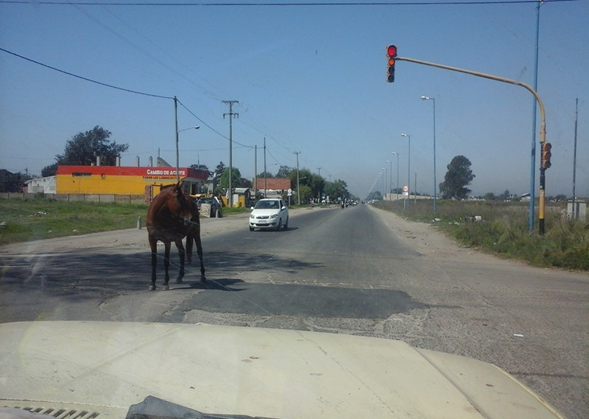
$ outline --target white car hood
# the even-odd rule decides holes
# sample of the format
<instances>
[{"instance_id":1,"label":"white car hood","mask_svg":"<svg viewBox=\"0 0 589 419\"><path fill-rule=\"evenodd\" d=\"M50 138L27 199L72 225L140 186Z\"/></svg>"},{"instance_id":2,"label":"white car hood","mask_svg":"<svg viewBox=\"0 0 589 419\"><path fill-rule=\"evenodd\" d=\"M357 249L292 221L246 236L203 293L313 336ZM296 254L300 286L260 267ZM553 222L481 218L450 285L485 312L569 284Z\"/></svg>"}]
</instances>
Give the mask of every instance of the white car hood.
<instances>
[{"instance_id":1,"label":"white car hood","mask_svg":"<svg viewBox=\"0 0 589 419\"><path fill-rule=\"evenodd\" d=\"M275 215L279 214L280 210L278 209L254 209L251 214L253 214L255 216L268 216Z\"/></svg>"},{"instance_id":2,"label":"white car hood","mask_svg":"<svg viewBox=\"0 0 589 419\"><path fill-rule=\"evenodd\" d=\"M100 414L94 418L124 417L130 405L138 403L150 395L209 414L236 414L274 418L501 418L561 418L559 414L517 380L493 365L462 357L412 347L400 341L346 335L284 330L191 324L124 323L113 322L42 322L1 323L0 335L0 406L36 408L75 408Z\"/></svg>"}]
</instances>

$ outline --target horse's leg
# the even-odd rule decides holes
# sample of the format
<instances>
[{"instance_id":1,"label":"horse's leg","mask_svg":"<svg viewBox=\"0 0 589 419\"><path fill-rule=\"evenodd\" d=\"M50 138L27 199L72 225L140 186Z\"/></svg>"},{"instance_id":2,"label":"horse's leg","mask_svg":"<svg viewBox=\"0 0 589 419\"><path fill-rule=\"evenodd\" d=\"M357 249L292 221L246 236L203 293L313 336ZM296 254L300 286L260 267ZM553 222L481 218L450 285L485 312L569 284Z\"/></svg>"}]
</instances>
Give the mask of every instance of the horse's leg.
<instances>
[{"instance_id":1,"label":"horse's leg","mask_svg":"<svg viewBox=\"0 0 589 419\"><path fill-rule=\"evenodd\" d=\"M186 239L186 255L188 263L192 262L193 239L193 234L192 230L187 234Z\"/></svg>"},{"instance_id":2,"label":"horse's leg","mask_svg":"<svg viewBox=\"0 0 589 419\"><path fill-rule=\"evenodd\" d=\"M152 291L156 289L156 276L157 254L157 239L153 238L150 234L148 237L151 250L151 263L152 267L151 284L148 289Z\"/></svg>"},{"instance_id":3,"label":"horse's leg","mask_svg":"<svg viewBox=\"0 0 589 419\"><path fill-rule=\"evenodd\" d=\"M205 271L203 260L203 253L201 240L200 235L200 228L198 228L198 230L194 232L194 239L196 243L197 251L197 253L199 257L200 262L201 278L201 282L206 282Z\"/></svg>"},{"instance_id":4,"label":"horse's leg","mask_svg":"<svg viewBox=\"0 0 589 419\"><path fill-rule=\"evenodd\" d=\"M169 260L170 254L171 242L166 242L164 243L165 247L164 265L165 271L164 285L163 289L165 290L169 290L169 272L170 258Z\"/></svg>"},{"instance_id":5,"label":"horse's leg","mask_svg":"<svg viewBox=\"0 0 589 419\"><path fill-rule=\"evenodd\" d=\"M177 283L181 283L183 282L183 278L185 274L185 250L182 242L182 238L175 241L178 251L180 259L180 268L178 276L176 281Z\"/></svg>"}]
</instances>

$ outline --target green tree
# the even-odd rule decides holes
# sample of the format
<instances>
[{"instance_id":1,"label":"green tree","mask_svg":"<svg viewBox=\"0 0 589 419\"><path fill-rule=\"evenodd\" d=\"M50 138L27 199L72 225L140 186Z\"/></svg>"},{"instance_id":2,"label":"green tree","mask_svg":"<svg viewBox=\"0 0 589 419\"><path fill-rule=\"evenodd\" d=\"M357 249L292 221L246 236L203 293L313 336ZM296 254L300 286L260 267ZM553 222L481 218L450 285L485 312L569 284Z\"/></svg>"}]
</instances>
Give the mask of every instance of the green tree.
<instances>
[{"instance_id":1,"label":"green tree","mask_svg":"<svg viewBox=\"0 0 589 419\"><path fill-rule=\"evenodd\" d=\"M511 198L511 193L508 191L510 190L506 190L496 198L499 200L504 201L505 201Z\"/></svg>"},{"instance_id":2,"label":"green tree","mask_svg":"<svg viewBox=\"0 0 589 419\"><path fill-rule=\"evenodd\" d=\"M259 173L257 177L261 179L266 178L274 178L274 175L271 173L266 171L266 172Z\"/></svg>"},{"instance_id":3,"label":"green tree","mask_svg":"<svg viewBox=\"0 0 589 419\"><path fill-rule=\"evenodd\" d=\"M96 157L101 157L101 165L110 166L116 165L116 158L128 149L129 144L118 144L109 140L112 133L96 125L92 130L76 134L72 139L67 141L64 154L55 156L58 163L62 165L90 165L96 162Z\"/></svg>"},{"instance_id":4,"label":"green tree","mask_svg":"<svg viewBox=\"0 0 589 419\"><path fill-rule=\"evenodd\" d=\"M311 188L305 185L301 185L300 188L300 194L301 204L304 204L309 202L312 197L313 199L313 194ZM293 194L294 202L298 203L298 193L295 191Z\"/></svg>"},{"instance_id":5,"label":"green tree","mask_svg":"<svg viewBox=\"0 0 589 419\"><path fill-rule=\"evenodd\" d=\"M221 161L216 167L214 173L214 177L217 178L221 177L225 171L226 167L224 163Z\"/></svg>"},{"instance_id":6,"label":"green tree","mask_svg":"<svg viewBox=\"0 0 589 419\"><path fill-rule=\"evenodd\" d=\"M340 179L338 179L333 182L326 182L324 188L325 195L330 197L330 202L335 202L339 198L347 199L350 195L349 191L347 189L347 183Z\"/></svg>"},{"instance_id":7,"label":"green tree","mask_svg":"<svg viewBox=\"0 0 589 419\"><path fill-rule=\"evenodd\" d=\"M238 168L233 167L232 170L231 184L232 188L238 187L241 183L241 174ZM229 175L230 171L227 167L221 176L219 184L220 187L226 190L229 188Z\"/></svg>"},{"instance_id":8,"label":"green tree","mask_svg":"<svg viewBox=\"0 0 589 419\"><path fill-rule=\"evenodd\" d=\"M50 165L44 167L41 172L41 176L44 177L52 176L56 175L58 164L57 162Z\"/></svg>"},{"instance_id":9,"label":"green tree","mask_svg":"<svg viewBox=\"0 0 589 419\"><path fill-rule=\"evenodd\" d=\"M197 170L200 170L205 171L210 174L211 173L206 165L202 164L194 164L189 167L189 168Z\"/></svg>"},{"instance_id":10,"label":"green tree","mask_svg":"<svg viewBox=\"0 0 589 419\"><path fill-rule=\"evenodd\" d=\"M88 166L96 162L98 156L101 160L101 165L110 166L115 166L117 157L128 150L129 144L118 144L109 140L112 133L96 125L92 130L79 133L66 142L64 153L56 156L56 163L45 167L42 171L42 176L51 176L56 174L58 165L77 165Z\"/></svg>"},{"instance_id":11,"label":"green tree","mask_svg":"<svg viewBox=\"0 0 589 419\"><path fill-rule=\"evenodd\" d=\"M25 181L29 180L34 177L20 172L14 173L10 172L6 170L0 170L0 192L22 192L25 185Z\"/></svg>"},{"instance_id":12,"label":"green tree","mask_svg":"<svg viewBox=\"0 0 589 419\"><path fill-rule=\"evenodd\" d=\"M454 157L449 165L447 166L448 170L445 176L444 182L439 185L442 198L447 199L465 199L471 190L465 187L475 178L475 176L470 168L472 163L465 156L459 155Z\"/></svg>"},{"instance_id":13,"label":"green tree","mask_svg":"<svg viewBox=\"0 0 589 419\"><path fill-rule=\"evenodd\" d=\"M288 178L290 175L292 171L296 171L297 170L284 165L281 165L276 175L277 178Z\"/></svg>"}]
</instances>

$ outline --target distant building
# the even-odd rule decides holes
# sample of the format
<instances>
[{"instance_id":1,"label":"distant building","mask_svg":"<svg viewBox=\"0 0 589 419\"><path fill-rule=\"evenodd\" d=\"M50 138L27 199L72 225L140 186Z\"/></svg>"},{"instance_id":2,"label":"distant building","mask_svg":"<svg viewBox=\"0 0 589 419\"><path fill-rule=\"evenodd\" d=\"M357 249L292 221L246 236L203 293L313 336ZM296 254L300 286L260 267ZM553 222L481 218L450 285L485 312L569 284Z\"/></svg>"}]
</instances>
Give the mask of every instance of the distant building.
<instances>
[{"instance_id":1,"label":"distant building","mask_svg":"<svg viewBox=\"0 0 589 419\"><path fill-rule=\"evenodd\" d=\"M56 178L56 193L61 194L103 194L126 195L148 195L152 197L159 193L159 189L163 186L176 183L176 167L133 167L111 166L58 166ZM179 177L184 183L184 192L192 194L201 193L208 176L208 171L186 168L179 168Z\"/></svg>"},{"instance_id":2,"label":"distant building","mask_svg":"<svg viewBox=\"0 0 589 419\"><path fill-rule=\"evenodd\" d=\"M263 194L266 190L266 197L270 197L281 196L291 188L291 182L290 178L255 178L254 184L252 188L257 190Z\"/></svg>"},{"instance_id":3,"label":"distant building","mask_svg":"<svg viewBox=\"0 0 589 419\"><path fill-rule=\"evenodd\" d=\"M27 193L56 194L56 176L50 176L44 177L34 178L25 182L27 190L26 189Z\"/></svg>"}]
</instances>

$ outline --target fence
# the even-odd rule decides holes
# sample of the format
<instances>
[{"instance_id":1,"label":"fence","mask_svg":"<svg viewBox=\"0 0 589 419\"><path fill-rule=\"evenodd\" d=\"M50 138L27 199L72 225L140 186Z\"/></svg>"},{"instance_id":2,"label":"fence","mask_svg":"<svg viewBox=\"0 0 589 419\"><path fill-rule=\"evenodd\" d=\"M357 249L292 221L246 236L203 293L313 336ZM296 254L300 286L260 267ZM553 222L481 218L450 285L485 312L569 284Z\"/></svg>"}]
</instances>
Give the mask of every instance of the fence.
<instances>
[{"instance_id":1,"label":"fence","mask_svg":"<svg viewBox=\"0 0 589 419\"><path fill-rule=\"evenodd\" d=\"M31 193L0 193L0 198L9 199L21 199L25 200L40 199L50 199L58 201L71 202L93 202L116 203L139 204L145 204L145 195L126 195L104 194L53 194Z\"/></svg>"}]
</instances>

